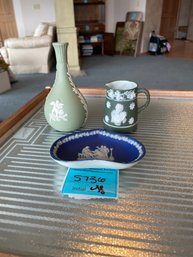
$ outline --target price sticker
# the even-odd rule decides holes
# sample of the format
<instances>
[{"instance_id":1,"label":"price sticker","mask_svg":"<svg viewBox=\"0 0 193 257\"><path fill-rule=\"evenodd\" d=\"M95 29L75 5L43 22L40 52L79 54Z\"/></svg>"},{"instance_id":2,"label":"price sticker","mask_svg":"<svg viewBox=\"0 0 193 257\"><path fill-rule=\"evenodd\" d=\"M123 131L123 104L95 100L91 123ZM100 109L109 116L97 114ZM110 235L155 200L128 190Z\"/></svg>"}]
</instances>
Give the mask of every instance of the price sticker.
<instances>
[{"instance_id":1,"label":"price sticker","mask_svg":"<svg viewBox=\"0 0 193 257\"><path fill-rule=\"evenodd\" d=\"M61 190L63 194L66 194L72 197L78 196L78 198L85 198L85 197L82 196L87 196L86 198L117 198L118 196L118 183L119 173L117 169L77 169L69 168L68 170Z\"/></svg>"}]
</instances>

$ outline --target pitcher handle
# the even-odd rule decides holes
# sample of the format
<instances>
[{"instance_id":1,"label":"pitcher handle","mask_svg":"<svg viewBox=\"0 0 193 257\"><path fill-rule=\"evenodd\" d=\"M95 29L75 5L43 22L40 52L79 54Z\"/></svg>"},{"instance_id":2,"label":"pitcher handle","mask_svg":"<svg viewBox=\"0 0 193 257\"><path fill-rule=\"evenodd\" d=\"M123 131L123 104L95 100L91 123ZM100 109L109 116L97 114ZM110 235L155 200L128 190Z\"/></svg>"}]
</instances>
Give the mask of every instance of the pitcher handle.
<instances>
[{"instance_id":1,"label":"pitcher handle","mask_svg":"<svg viewBox=\"0 0 193 257\"><path fill-rule=\"evenodd\" d=\"M142 93L145 94L146 98L146 99L145 103L141 106L138 107L138 112L140 112L147 108L148 104L149 106L150 100L150 95L148 90L143 88L138 88L137 93L138 94Z\"/></svg>"}]
</instances>

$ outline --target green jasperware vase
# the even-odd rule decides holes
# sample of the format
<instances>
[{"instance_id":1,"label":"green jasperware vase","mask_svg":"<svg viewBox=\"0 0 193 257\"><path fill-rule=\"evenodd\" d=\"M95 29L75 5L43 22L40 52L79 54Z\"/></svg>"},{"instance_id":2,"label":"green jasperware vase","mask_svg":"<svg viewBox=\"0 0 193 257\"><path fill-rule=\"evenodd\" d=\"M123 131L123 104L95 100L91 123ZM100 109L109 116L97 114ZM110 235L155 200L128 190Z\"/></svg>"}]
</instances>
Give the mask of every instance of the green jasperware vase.
<instances>
[{"instance_id":1,"label":"green jasperware vase","mask_svg":"<svg viewBox=\"0 0 193 257\"><path fill-rule=\"evenodd\" d=\"M84 126L86 122L88 115L88 110L87 103L83 96L73 82L68 69L67 57L67 53L68 43L53 43L54 48L56 57L56 75L54 84L46 99L44 107L44 111L45 117L50 126L55 129L59 131L68 132L76 130Z\"/></svg>"}]
</instances>

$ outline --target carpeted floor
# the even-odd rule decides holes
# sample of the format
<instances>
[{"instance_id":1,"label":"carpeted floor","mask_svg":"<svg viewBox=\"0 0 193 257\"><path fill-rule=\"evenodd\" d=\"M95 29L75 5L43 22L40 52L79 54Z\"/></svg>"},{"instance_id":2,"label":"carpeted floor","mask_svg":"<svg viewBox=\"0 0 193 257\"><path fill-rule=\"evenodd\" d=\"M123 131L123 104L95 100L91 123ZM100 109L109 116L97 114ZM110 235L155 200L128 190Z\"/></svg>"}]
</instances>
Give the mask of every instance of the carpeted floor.
<instances>
[{"instance_id":1,"label":"carpeted floor","mask_svg":"<svg viewBox=\"0 0 193 257\"><path fill-rule=\"evenodd\" d=\"M99 56L84 57L80 61L81 70L84 71L85 75L77 76L73 76L74 83L79 87L104 87L105 83L114 80L131 80L137 82L140 87L144 87L148 89L160 89L189 90L193 90L193 60L189 60L176 58L169 58L165 55L153 56L140 56L135 58L131 56L121 56L117 55L113 56ZM3 120L44 89L48 85L52 86L55 78L55 71L53 71L49 74L32 74L18 75L16 76L17 82L12 84L12 89L0 95L0 120Z\"/></svg>"},{"instance_id":2,"label":"carpeted floor","mask_svg":"<svg viewBox=\"0 0 193 257\"><path fill-rule=\"evenodd\" d=\"M153 56L140 56L135 58L128 56L121 56L105 56L104 57L98 56L89 57L82 59L81 64L82 69L86 72L87 76L80 77L74 78L74 82L81 87L103 87L105 83L114 80L118 80L122 79L134 81L138 83L140 87L145 87L149 89L160 89L189 90L193 90L193 60L189 60L173 58L169 58L165 55Z\"/></svg>"}]
</instances>

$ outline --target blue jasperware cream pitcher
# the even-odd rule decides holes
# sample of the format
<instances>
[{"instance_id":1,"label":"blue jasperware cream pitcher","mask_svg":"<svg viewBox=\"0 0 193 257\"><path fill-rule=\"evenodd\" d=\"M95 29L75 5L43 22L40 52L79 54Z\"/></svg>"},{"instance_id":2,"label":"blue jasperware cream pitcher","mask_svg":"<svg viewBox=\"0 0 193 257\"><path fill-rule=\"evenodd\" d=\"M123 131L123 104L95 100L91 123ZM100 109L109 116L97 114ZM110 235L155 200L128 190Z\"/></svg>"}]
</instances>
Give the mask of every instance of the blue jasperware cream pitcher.
<instances>
[{"instance_id":1,"label":"blue jasperware cream pitcher","mask_svg":"<svg viewBox=\"0 0 193 257\"><path fill-rule=\"evenodd\" d=\"M137 127L138 113L145 109L149 105L150 101L150 95L148 90L143 88L138 88L138 86L135 82L124 80L118 80L105 84L106 88L107 86L106 92L106 96L103 121L104 128L108 130L123 133L131 133L136 131ZM137 99L139 94L144 94L146 98L144 103L139 107Z\"/></svg>"}]
</instances>

